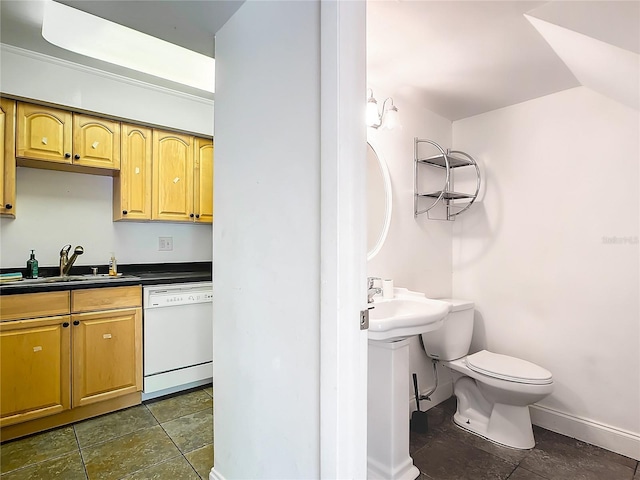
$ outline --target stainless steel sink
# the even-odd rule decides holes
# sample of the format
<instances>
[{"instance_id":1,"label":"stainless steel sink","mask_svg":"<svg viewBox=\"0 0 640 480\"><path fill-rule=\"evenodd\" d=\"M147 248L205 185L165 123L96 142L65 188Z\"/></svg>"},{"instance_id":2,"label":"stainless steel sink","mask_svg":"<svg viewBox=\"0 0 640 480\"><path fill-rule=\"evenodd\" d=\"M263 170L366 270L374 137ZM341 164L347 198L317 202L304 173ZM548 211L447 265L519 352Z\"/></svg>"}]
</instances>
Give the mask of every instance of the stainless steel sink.
<instances>
[{"instance_id":1,"label":"stainless steel sink","mask_svg":"<svg viewBox=\"0 0 640 480\"><path fill-rule=\"evenodd\" d=\"M15 285L54 283L64 282L105 281L114 281L120 279L134 279L134 276L126 276L122 275L118 276L111 276L107 274L98 274L96 275L90 274L84 275L71 275L61 276L45 277L33 279L25 279L12 284Z\"/></svg>"}]
</instances>

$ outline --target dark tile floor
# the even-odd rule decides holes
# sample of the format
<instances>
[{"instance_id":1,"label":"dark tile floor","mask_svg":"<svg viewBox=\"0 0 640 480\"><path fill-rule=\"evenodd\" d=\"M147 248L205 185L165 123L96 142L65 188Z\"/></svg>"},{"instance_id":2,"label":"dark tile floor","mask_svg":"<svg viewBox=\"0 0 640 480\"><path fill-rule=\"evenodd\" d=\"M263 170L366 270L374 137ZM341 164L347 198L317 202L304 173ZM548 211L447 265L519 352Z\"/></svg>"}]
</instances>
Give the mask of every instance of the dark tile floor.
<instances>
[{"instance_id":1,"label":"dark tile floor","mask_svg":"<svg viewBox=\"0 0 640 480\"><path fill-rule=\"evenodd\" d=\"M213 464L212 389L208 387L149 402L142 405L3 444L0 448L0 463L1 480L84 480L105 479L206 480ZM456 398L451 399L429 410L429 433L410 435L410 450L415 464L421 471L421 480L640 480L640 471L637 461L534 426L536 445L533 450L521 451L499 446L458 428L452 421Z\"/></svg>"},{"instance_id":2,"label":"dark tile floor","mask_svg":"<svg viewBox=\"0 0 640 480\"><path fill-rule=\"evenodd\" d=\"M445 402L429 410L429 430L427 434L410 433L410 452L415 464L421 472L420 480L608 480L640 480L640 469L637 461L553 432L534 426L535 446L532 450L518 450L502 447L463 430L454 424L452 418L456 407L455 396Z\"/></svg>"},{"instance_id":3,"label":"dark tile floor","mask_svg":"<svg viewBox=\"0 0 640 480\"><path fill-rule=\"evenodd\" d=\"M192 390L178 395L150 401L140 405L57 429L4 443L0 448L0 471L2 480L101 480L116 479L139 480L145 479L168 480L194 480L207 479L213 463L213 394L211 386Z\"/></svg>"}]
</instances>

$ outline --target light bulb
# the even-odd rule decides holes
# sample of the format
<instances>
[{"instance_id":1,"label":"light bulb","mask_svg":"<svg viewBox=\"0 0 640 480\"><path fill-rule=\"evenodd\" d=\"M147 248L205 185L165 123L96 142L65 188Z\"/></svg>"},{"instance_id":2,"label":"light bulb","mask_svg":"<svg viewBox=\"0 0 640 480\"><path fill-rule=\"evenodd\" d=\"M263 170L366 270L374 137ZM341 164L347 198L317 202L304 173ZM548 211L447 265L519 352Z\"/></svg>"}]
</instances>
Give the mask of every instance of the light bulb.
<instances>
[{"instance_id":1,"label":"light bulb","mask_svg":"<svg viewBox=\"0 0 640 480\"><path fill-rule=\"evenodd\" d=\"M384 114L384 120L383 127L390 130L397 127L400 127L400 123L399 118L398 111L396 107L392 105Z\"/></svg>"},{"instance_id":2,"label":"light bulb","mask_svg":"<svg viewBox=\"0 0 640 480\"><path fill-rule=\"evenodd\" d=\"M367 100L366 115L366 124L369 126L375 126L379 125L380 121L380 117L378 113L378 109L376 100L372 97Z\"/></svg>"}]
</instances>

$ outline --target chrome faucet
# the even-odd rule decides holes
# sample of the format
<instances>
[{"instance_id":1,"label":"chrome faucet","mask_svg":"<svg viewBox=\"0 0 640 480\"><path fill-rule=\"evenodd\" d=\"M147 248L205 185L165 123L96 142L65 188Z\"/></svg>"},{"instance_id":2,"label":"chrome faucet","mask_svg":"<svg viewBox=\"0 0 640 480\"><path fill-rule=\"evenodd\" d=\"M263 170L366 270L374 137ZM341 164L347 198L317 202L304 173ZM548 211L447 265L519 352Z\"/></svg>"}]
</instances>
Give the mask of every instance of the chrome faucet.
<instances>
[{"instance_id":1,"label":"chrome faucet","mask_svg":"<svg viewBox=\"0 0 640 480\"><path fill-rule=\"evenodd\" d=\"M73 254L69 260L68 255L71 248L71 244L66 244L68 245L63 246L60 252L60 276L67 276L78 256L83 254L84 250L82 246L76 246L74 250Z\"/></svg>"},{"instance_id":2,"label":"chrome faucet","mask_svg":"<svg viewBox=\"0 0 640 480\"><path fill-rule=\"evenodd\" d=\"M381 278L379 277L368 277L367 280L368 285L367 292L367 299L368 303L373 303L373 297L374 295L382 293L382 289L379 287L375 287L375 281L378 280L381 282Z\"/></svg>"}]
</instances>

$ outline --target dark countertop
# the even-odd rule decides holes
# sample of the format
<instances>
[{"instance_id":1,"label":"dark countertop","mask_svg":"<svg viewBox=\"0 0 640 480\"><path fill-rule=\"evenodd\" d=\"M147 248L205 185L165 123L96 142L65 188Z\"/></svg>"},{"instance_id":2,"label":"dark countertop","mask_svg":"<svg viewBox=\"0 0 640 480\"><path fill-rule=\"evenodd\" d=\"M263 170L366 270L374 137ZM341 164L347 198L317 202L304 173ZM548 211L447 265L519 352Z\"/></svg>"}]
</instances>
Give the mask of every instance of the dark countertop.
<instances>
[{"instance_id":1,"label":"dark countertop","mask_svg":"<svg viewBox=\"0 0 640 480\"><path fill-rule=\"evenodd\" d=\"M26 279L0 284L0 295L5 295L98 288L137 285L152 285L212 281L212 262L189 262L187 263L138 264L118 265L118 272L122 275L114 278L106 276L107 266L98 266L99 275L94 277L90 267L73 267L70 273L71 278L60 281L46 281L47 278L55 277L59 275L58 267L40 267L41 278L34 280ZM21 269L3 269L0 273L19 271Z\"/></svg>"}]
</instances>

